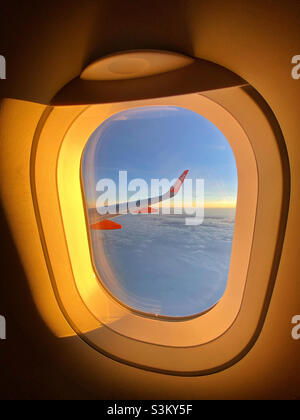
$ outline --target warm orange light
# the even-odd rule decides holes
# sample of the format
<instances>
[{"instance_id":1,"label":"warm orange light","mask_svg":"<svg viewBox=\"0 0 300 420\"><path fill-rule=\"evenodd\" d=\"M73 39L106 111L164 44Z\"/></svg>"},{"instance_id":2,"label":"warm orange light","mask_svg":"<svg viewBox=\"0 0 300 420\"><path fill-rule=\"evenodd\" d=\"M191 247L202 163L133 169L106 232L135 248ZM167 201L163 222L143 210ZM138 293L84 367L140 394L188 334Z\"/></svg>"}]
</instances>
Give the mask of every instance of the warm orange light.
<instances>
[{"instance_id":1,"label":"warm orange light","mask_svg":"<svg viewBox=\"0 0 300 420\"><path fill-rule=\"evenodd\" d=\"M280 218L283 183L279 149L271 127L265 115L254 101L249 100L246 92L240 89L209 92L209 99L199 94L116 104L46 108L45 106L7 99L0 109L1 200L39 312L53 333L59 337L80 333L90 340L94 347L138 365L173 371L204 371L228 362L247 346L259 322L273 263ZM95 274L89 247L88 227L86 223L80 176L81 153L89 137L102 121L117 112L133 107L156 104L182 106L200 113L218 127L230 142L236 158L239 186L231 264L226 292L220 302L210 311L193 319L170 322L140 316L117 302L108 294ZM241 126L246 126L251 143ZM103 258L101 264L107 263Z\"/></svg>"},{"instance_id":2,"label":"warm orange light","mask_svg":"<svg viewBox=\"0 0 300 420\"><path fill-rule=\"evenodd\" d=\"M119 333L144 341L167 345L194 345L206 342L221 334L230 326L238 312L241 303L251 248L254 218L255 216L257 183L255 159L246 135L234 118L215 103L202 96L195 94L183 96L105 105L94 105L86 108L74 122L66 133L60 149L57 165L57 183L60 205L69 257L77 288L80 295L94 317L103 324L108 325ZM214 123L230 141L236 157L239 180L241 187L241 198L247 193L247 205L244 210L248 214L243 216L243 220L238 216L235 223L236 231L239 227L242 238L237 233L233 241L232 254L239 262L239 266L234 271L231 266L229 274L228 286L221 300L215 308L200 317L178 323L162 322L157 323L153 319L139 316L109 297L105 289L97 279L91 258L87 225L85 216L83 198L80 179L80 171L81 159L84 147L90 136L99 125L113 114L132 107L152 105L169 105L182 106L197 112ZM246 231L240 227L245 220L249 227ZM103 257L101 264L108 264ZM243 171L241 171L241 162L243 162ZM247 173L244 169L247 164ZM252 173L251 179L247 176ZM239 244L237 249L237 240Z\"/></svg>"}]
</instances>

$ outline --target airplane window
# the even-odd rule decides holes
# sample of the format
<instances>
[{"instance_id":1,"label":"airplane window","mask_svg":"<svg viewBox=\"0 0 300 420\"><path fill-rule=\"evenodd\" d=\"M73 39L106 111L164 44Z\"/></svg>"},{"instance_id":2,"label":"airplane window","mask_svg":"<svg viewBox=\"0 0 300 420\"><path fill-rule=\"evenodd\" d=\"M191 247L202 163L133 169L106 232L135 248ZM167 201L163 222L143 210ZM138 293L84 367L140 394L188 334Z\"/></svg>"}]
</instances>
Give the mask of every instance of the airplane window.
<instances>
[{"instance_id":1,"label":"airplane window","mask_svg":"<svg viewBox=\"0 0 300 420\"><path fill-rule=\"evenodd\" d=\"M148 106L126 110L112 116L99 126L90 137L83 152L81 170L83 191L93 265L99 280L109 293L120 302L132 309L151 316L182 317L195 315L211 309L221 298L225 291L230 263L234 227L237 192L237 170L234 156L228 141L217 127L208 120L197 113L177 106Z\"/></svg>"}]
</instances>

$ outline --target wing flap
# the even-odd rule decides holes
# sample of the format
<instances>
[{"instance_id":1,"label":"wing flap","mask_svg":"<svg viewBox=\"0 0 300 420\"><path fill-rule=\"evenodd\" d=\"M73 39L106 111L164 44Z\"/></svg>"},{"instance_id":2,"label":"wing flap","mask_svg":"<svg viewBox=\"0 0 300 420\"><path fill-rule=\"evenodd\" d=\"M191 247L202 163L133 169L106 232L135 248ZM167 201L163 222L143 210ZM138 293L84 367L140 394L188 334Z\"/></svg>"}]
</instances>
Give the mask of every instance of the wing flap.
<instances>
[{"instance_id":1,"label":"wing flap","mask_svg":"<svg viewBox=\"0 0 300 420\"><path fill-rule=\"evenodd\" d=\"M94 230L110 230L121 229L122 227L122 225L108 219L97 222L91 225L91 229Z\"/></svg>"}]
</instances>

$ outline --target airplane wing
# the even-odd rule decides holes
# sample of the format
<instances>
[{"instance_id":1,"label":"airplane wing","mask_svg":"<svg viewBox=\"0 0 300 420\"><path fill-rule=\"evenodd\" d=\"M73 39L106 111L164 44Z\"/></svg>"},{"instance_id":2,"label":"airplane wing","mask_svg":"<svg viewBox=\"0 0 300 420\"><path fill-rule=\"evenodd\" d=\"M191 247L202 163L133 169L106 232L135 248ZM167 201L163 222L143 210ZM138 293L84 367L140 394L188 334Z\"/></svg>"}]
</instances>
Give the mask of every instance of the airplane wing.
<instances>
[{"instance_id":1,"label":"airplane wing","mask_svg":"<svg viewBox=\"0 0 300 420\"><path fill-rule=\"evenodd\" d=\"M112 230L121 228L123 226L111 220L112 218L126 214L130 212L132 213L143 214L158 212L158 209L150 207L152 205L174 197L180 189L189 171L185 170L175 182L168 192L156 197L148 198L143 200L131 201L101 208L100 211L96 208L88 208L88 216L91 229L96 230ZM131 210L133 206L138 209Z\"/></svg>"}]
</instances>

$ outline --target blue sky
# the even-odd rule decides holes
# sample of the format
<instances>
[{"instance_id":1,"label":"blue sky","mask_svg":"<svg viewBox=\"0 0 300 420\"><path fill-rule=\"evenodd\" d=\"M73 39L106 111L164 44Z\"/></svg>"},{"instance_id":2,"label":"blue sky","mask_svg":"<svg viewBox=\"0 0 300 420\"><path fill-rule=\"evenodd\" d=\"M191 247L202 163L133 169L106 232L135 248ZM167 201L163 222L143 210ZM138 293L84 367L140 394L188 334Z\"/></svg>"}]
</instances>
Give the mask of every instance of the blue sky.
<instances>
[{"instance_id":1,"label":"blue sky","mask_svg":"<svg viewBox=\"0 0 300 420\"><path fill-rule=\"evenodd\" d=\"M189 178L194 179L199 178L204 179L205 201L207 207L234 207L237 193L237 173L234 155L228 142L224 136L216 126L200 115L184 108L163 106L137 108L120 112L107 120L92 134L84 151L82 170L85 189L88 200L94 202L99 194L95 190L95 182L102 178L111 178L118 184L119 170L126 170L128 174L128 182L134 178L144 178L150 185L150 180L154 178L166 178L170 180L179 176L185 169L189 169Z\"/></svg>"}]
</instances>

